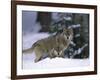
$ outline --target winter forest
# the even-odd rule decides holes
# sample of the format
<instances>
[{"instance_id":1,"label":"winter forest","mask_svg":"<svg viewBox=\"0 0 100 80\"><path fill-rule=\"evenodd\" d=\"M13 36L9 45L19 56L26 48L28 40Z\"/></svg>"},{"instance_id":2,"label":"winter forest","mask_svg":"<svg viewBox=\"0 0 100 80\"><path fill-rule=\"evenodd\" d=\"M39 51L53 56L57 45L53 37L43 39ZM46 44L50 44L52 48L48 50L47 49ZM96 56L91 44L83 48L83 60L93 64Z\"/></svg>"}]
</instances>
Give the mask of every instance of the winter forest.
<instances>
[{"instance_id":1,"label":"winter forest","mask_svg":"<svg viewBox=\"0 0 100 80\"><path fill-rule=\"evenodd\" d=\"M26 11L22 11L22 36L23 38L22 43L23 47L21 48L25 49L30 48L34 42L35 43L37 41L52 35L54 35L58 33L62 32L63 28L62 26L65 26L66 28L71 27L73 30L74 35L73 38L72 42L69 46L65 51L64 53L66 57L64 58L57 58L59 57L52 59L46 58L37 63L34 63L34 56L35 58L34 52L31 54L23 54L22 63L23 63L22 65L23 69L34 69L43 68L41 69L48 68L53 68L57 66L58 67L60 68L65 67L71 67L88 66L89 64L89 14L75 13L70 13L64 12L66 13L58 12L42 12ZM56 66L52 66L52 64L56 65ZM73 65L74 64L76 65Z\"/></svg>"}]
</instances>

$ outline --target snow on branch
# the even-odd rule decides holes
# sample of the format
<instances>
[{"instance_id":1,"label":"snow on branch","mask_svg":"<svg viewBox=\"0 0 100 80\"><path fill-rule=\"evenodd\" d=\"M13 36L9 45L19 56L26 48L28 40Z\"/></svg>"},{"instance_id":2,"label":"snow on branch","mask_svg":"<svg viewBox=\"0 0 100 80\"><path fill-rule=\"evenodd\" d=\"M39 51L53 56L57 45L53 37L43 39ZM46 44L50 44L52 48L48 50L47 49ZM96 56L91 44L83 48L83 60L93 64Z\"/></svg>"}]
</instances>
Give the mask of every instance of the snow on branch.
<instances>
[{"instance_id":1,"label":"snow on branch","mask_svg":"<svg viewBox=\"0 0 100 80\"><path fill-rule=\"evenodd\" d=\"M72 25L67 28L78 28L82 26L79 24L75 24L77 25Z\"/></svg>"},{"instance_id":2,"label":"snow on branch","mask_svg":"<svg viewBox=\"0 0 100 80\"><path fill-rule=\"evenodd\" d=\"M74 46L76 46L76 44L72 41L69 43Z\"/></svg>"},{"instance_id":3,"label":"snow on branch","mask_svg":"<svg viewBox=\"0 0 100 80\"><path fill-rule=\"evenodd\" d=\"M88 46L88 44L84 44L82 47L77 50L75 50L75 51L71 57L72 59L75 55L80 54L81 54L81 53L84 49L84 48Z\"/></svg>"},{"instance_id":4,"label":"snow on branch","mask_svg":"<svg viewBox=\"0 0 100 80\"><path fill-rule=\"evenodd\" d=\"M84 48L88 46L88 44L85 44L82 48L81 46L81 50L82 52ZM80 51L79 55L81 53Z\"/></svg>"},{"instance_id":5,"label":"snow on branch","mask_svg":"<svg viewBox=\"0 0 100 80\"><path fill-rule=\"evenodd\" d=\"M75 36L76 38L81 36L79 35L81 34L76 34Z\"/></svg>"},{"instance_id":6,"label":"snow on branch","mask_svg":"<svg viewBox=\"0 0 100 80\"><path fill-rule=\"evenodd\" d=\"M71 21L73 19L70 17L63 17L63 19L67 21Z\"/></svg>"}]
</instances>

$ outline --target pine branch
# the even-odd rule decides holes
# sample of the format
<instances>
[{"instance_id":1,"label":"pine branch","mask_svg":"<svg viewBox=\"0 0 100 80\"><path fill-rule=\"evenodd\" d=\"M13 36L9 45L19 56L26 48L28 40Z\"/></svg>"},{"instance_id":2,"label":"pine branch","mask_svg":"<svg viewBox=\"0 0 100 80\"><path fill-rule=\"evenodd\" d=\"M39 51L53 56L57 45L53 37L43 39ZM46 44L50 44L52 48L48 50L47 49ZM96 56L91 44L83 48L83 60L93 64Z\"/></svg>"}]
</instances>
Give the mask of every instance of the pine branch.
<instances>
[{"instance_id":1,"label":"pine branch","mask_svg":"<svg viewBox=\"0 0 100 80\"><path fill-rule=\"evenodd\" d=\"M80 34L76 34L75 37L75 38L80 37Z\"/></svg>"},{"instance_id":2,"label":"pine branch","mask_svg":"<svg viewBox=\"0 0 100 80\"><path fill-rule=\"evenodd\" d=\"M76 44L72 41L69 43L74 46L76 46Z\"/></svg>"},{"instance_id":3,"label":"pine branch","mask_svg":"<svg viewBox=\"0 0 100 80\"><path fill-rule=\"evenodd\" d=\"M79 54L77 55L81 54L81 53L84 49L84 48L88 46L88 44L84 44L82 47L77 50L75 50L75 51L71 57L72 59L75 55Z\"/></svg>"},{"instance_id":4,"label":"pine branch","mask_svg":"<svg viewBox=\"0 0 100 80\"><path fill-rule=\"evenodd\" d=\"M67 28L78 28L82 26L79 24L75 24L77 25L72 25Z\"/></svg>"}]
</instances>

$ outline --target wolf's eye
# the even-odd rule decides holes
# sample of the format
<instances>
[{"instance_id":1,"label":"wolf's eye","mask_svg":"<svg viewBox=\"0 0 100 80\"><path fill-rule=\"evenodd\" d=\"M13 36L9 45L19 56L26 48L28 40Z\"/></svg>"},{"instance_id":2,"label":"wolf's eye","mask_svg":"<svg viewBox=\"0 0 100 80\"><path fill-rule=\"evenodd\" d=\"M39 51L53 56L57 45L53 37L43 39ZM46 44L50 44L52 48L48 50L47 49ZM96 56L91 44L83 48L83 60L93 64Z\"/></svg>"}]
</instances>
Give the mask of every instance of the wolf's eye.
<instances>
[{"instance_id":1,"label":"wolf's eye","mask_svg":"<svg viewBox=\"0 0 100 80\"><path fill-rule=\"evenodd\" d=\"M67 39L69 39L69 36L67 36Z\"/></svg>"}]
</instances>

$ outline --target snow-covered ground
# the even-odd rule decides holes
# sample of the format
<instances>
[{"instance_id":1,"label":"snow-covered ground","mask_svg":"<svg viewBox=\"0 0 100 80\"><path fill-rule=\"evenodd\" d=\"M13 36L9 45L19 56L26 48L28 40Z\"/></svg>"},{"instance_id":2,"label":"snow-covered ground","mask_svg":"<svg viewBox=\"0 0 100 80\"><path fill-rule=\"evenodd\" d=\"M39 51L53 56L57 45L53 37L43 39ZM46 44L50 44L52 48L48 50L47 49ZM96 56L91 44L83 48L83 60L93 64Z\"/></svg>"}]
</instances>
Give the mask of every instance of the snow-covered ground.
<instances>
[{"instance_id":1,"label":"snow-covered ground","mask_svg":"<svg viewBox=\"0 0 100 80\"><path fill-rule=\"evenodd\" d=\"M29 54L31 53L27 54L29 53L25 54L23 54L22 62L23 64L22 65L23 69L47 69L51 68L50 69L58 68L62 68L77 67L83 67L91 65L90 64L90 63L89 59L75 59L61 58L57 58L57 57L52 59L48 58L46 58L36 63L34 63L35 56L34 51L33 53ZM23 49L25 49L30 48L32 44L38 40L48 37L50 35L47 33L32 33L30 34L24 35L23 38Z\"/></svg>"}]
</instances>

